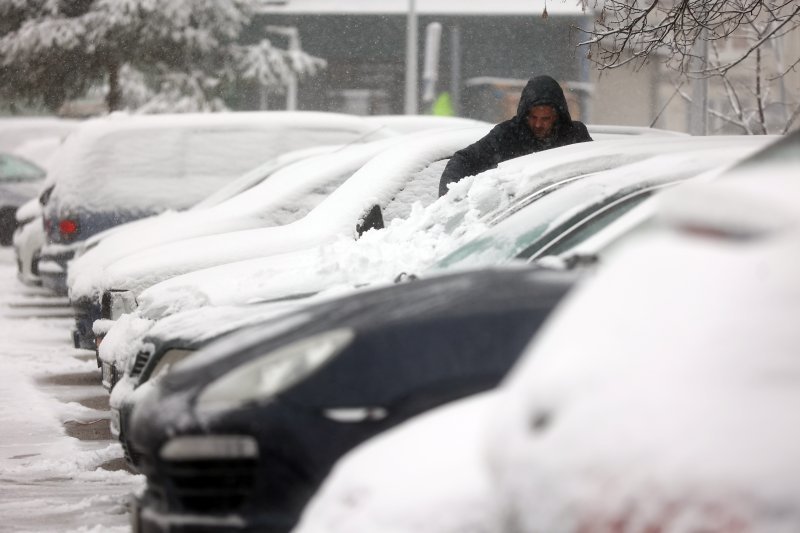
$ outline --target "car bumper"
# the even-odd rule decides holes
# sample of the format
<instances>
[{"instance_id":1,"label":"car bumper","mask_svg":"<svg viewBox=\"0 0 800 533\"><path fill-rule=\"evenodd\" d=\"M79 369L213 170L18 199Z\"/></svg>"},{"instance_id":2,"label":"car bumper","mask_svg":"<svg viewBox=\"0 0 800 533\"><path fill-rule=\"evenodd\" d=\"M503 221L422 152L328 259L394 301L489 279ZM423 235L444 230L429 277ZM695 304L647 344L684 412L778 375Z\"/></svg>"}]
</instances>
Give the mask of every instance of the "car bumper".
<instances>
[{"instance_id":1,"label":"car bumper","mask_svg":"<svg viewBox=\"0 0 800 533\"><path fill-rule=\"evenodd\" d=\"M75 250L73 249L60 247L57 251L53 250L48 250L46 247L42 249L38 267L39 273L43 286L55 292L60 295L67 295L68 289L66 284L67 270L67 265L75 256Z\"/></svg>"},{"instance_id":2,"label":"car bumper","mask_svg":"<svg viewBox=\"0 0 800 533\"><path fill-rule=\"evenodd\" d=\"M54 292L59 295L66 296L68 292L66 281L66 265L50 258L42 257L39 263L39 275L42 286Z\"/></svg>"},{"instance_id":3,"label":"car bumper","mask_svg":"<svg viewBox=\"0 0 800 533\"><path fill-rule=\"evenodd\" d=\"M264 513L211 515L213 514L184 514L163 512L157 509L153 502L154 496L149 489L141 498L133 497L131 508L131 529L133 533L219 533L223 532L252 533L289 533L296 524L291 518Z\"/></svg>"}]
</instances>

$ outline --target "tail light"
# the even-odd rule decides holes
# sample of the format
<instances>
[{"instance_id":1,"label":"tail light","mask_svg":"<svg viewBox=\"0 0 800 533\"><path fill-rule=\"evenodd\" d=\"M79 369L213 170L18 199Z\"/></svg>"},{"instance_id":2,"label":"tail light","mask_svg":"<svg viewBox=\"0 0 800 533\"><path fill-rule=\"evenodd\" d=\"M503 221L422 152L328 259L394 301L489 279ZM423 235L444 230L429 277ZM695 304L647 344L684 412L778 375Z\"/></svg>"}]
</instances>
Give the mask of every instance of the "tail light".
<instances>
[{"instance_id":1,"label":"tail light","mask_svg":"<svg viewBox=\"0 0 800 533\"><path fill-rule=\"evenodd\" d=\"M67 218L59 221L58 226L60 237L64 240L68 241L74 238L79 232L79 226L77 220Z\"/></svg>"}]
</instances>

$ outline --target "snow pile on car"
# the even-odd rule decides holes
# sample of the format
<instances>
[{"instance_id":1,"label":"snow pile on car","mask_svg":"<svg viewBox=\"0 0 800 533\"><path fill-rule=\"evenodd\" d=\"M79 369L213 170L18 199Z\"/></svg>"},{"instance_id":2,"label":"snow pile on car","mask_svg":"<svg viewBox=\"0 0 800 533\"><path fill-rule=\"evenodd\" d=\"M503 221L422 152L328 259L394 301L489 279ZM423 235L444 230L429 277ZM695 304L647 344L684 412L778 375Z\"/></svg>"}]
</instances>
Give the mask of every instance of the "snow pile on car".
<instances>
[{"instance_id":1,"label":"snow pile on car","mask_svg":"<svg viewBox=\"0 0 800 533\"><path fill-rule=\"evenodd\" d=\"M737 530L768 532L794 531L800 527L800 462L794 445L800 438L800 363L796 357L800 334L795 321L800 312L798 209L800 187L792 176L777 178L762 173L757 180L740 181L727 177L712 184L697 184L665 194L661 220L669 226L619 250L587 285L572 294L545 328L508 381L494 416L489 449L493 476L507 519L522 531L578 531L620 523L675 532ZM691 201L691 196L708 199L716 188L715 208L704 210L708 203ZM744 223L734 215L746 204L752 212Z\"/></svg>"}]
</instances>

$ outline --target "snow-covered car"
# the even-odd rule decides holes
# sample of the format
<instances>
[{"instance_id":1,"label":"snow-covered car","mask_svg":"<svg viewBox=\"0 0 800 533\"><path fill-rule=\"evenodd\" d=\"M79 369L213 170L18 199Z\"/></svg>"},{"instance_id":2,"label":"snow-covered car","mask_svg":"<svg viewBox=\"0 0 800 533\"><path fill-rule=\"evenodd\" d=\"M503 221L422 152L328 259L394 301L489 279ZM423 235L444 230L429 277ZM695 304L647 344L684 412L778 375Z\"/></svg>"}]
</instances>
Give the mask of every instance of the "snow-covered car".
<instances>
[{"instance_id":1,"label":"snow-covered car","mask_svg":"<svg viewBox=\"0 0 800 533\"><path fill-rule=\"evenodd\" d=\"M271 226L289 222L302 216L344 180L360 161L381 148L387 141L374 141L347 146L326 145L296 150L281 155L246 173L185 211L170 211L117 226L87 239L83 248L76 251L76 258L71 262L67 278L67 285L76 319L73 335L75 347L91 349L96 348L92 325L93 321L100 318L100 306L104 270L111 263L144 250L183 239L250 228ZM303 162L313 157L334 151L340 154L340 165L331 164L326 157L312 162Z\"/></svg>"},{"instance_id":2,"label":"snow-covered car","mask_svg":"<svg viewBox=\"0 0 800 533\"><path fill-rule=\"evenodd\" d=\"M588 124L587 128L594 139L603 138L612 138L620 136L644 136L687 137L688 134L672 130L640 126L619 125L611 124Z\"/></svg>"},{"instance_id":3,"label":"snow-covered car","mask_svg":"<svg viewBox=\"0 0 800 533\"><path fill-rule=\"evenodd\" d=\"M357 237L360 221L376 202L392 205L387 217L401 216L410 198L423 202L430 202L436 197L412 184L434 174L424 172L431 162L450 155L460 146L481 136L487 129L472 127L447 131L425 132L351 146L290 165L263 182L263 187L255 187L214 207L215 219L226 218L220 226L230 229L225 233L194 231L194 235L181 231L188 238L165 245L154 246L113 261L105 261L100 272L81 277L81 271L69 285L76 315L76 326L82 339L93 338L93 321L101 317L114 319L118 308L125 309L141 289L169 277L202 267L250 257L257 257L292 249L308 247L334 239L340 234ZM397 162L397 156L385 164L393 166L388 171L374 162L371 175L359 170L379 155L390 150L407 158L416 151L422 153L405 164ZM346 186L355 179L362 184L362 188ZM202 217L208 210L196 214Z\"/></svg>"},{"instance_id":4,"label":"snow-covered car","mask_svg":"<svg viewBox=\"0 0 800 533\"><path fill-rule=\"evenodd\" d=\"M16 218L16 211L21 206L37 195L45 177L46 171L34 163L12 153L0 153L0 246L8 246L12 243L13 235L17 225Z\"/></svg>"},{"instance_id":5,"label":"snow-covered car","mask_svg":"<svg viewBox=\"0 0 800 533\"><path fill-rule=\"evenodd\" d=\"M38 274L38 265L41 249L45 242L45 236L40 202L39 198L33 198L21 206L16 212L16 221L17 227L13 236L13 243L17 264L17 276L20 281L28 285L38 286L42 283Z\"/></svg>"},{"instance_id":6,"label":"snow-covered car","mask_svg":"<svg viewBox=\"0 0 800 533\"><path fill-rule=\"evenodd\" d=\"M360 142L373 135L379 138L391 136L391 132L379 129L354 116L316 112L239 112L235 113L192 113L168 115L136 115L116 114L84 122L70 134L52 162L47 182L54 186L43 212L48 244L43 248L40 269L43 285L57 292L66 292L65 284L67 265L83 240L113 226L168 210L185 210L244 172L286 151L315 145Z\"/></svg>"},{"instance_id":7,"label":"snow-covered car","mask_svg":"<svg viewBox=\"0 0 800 533\"><path fill-rule=\"evenodd\" d=\"M748 167L757 181L775 171L763 162L775 156L770 147L717 177L717 182L694 180L655 198L657 216L652 223L625 238L604 260L600 272L618 268L613 280L606 274L603 289L586 298L597 280L586 278L543 330L520 367L512 378L513 393L504 387L441 407L368 441L341 458L306 509L296 533L369 532L391 527L395 533L437 533L513 531L609 531L620 524L639 524L652 531L731 531L726 513L743 501L690 502L688 510L679 506L694 496L680 481L663 501L664 488L647 484L660 472L664 479L675 481L702 466L716 463L714 450L705 457L684 455L685 468L675 472L675 460L707 438L708 430L738 419L741 412L730 408L744 400L733 396L724 401L708 400L732 366L723 353L709 357L709 346L729 346L730 338L719 328L722 342L708 344L706 324L721 325L736 307L748 314L753 306L741 301L730 309L710 301L698 308L686 306L705 299L706 275L727 302L739 299L737 278L727 278L725 264L705 264L708 244L724 247L731 256L762 253L765 249L745 251L749 243L736 241L751 231L782 230L795 215L800 191L794 183L785 189L773 181L762 191L755 182L732 193L727 180ZM663 238L655 255L644 233L665 220L679 230L665 249ZM674 344L675 324L681 322L704 347L694 351L660 349ZM678 412L689 413L695 428L682 427L667 441L661 427ZM620 272L616 257L627 245L637 247L636 263ZM751 290L760 291L757 269L773 262L767 254L749 265ZM631 452L644 441L666 452L664 462L657 464L654 456ZM633 458L643 469L629 478L635 485L615 486ZM661 412L639 412L640 399L658 396ZM765 195L790 195L789 207L763 202ZM707 424L695 415L711 406L721 418ZM744 382L753 382L753 365L736 361ZM720 521L698 524L692 519L716 510ZM678 253L677 243L688 240L696 240L690 254ZM666 366L680 371L672 382L662 383ZM773 531L742 522L737 531ZM760 346L767 339L756 333L741 351L756 343ZM696 390L697 397L682 397L686 383ZM617 503L616 513L606 514L604 501ZM491 436L488 456L486 439L492 426L504 428ZM720 435L718 452L733 448ZM740 422L744 432L731 438L737 443L752 420ZM551 506L551 490L556 487L559 506ZM774 295L776 307L784 303L780 288ZM501 466L500 488L491 473ZM785 412L787 406L780 404L769 407L776 413ZM794 155L792 174L800 162L800 149ZM609 403L595 403L597 390ZM717 359L719 369L705 364L711 358ZM602 332L601 336L585 336L587 330ZM508 457L510 442L515 444L513 457ZM737 459L748 463L749 451ZM599 354L594 341L604 341ZM673 305L664 308L664 295ZM692 378L696 369L701 382ZM788 315L777 319L787 324Z\"/></svg>"},{"instance_id":8,"label":"snow-covered car","mask_svg":"<svg viewBox=\"0 0 800 533\"><path fill-rule=\"evenodd\" d=\"M493 387L505 374L537 327L572 284L571 272L532 273L528 268L447 275L358 293L301 310L237 333L181 362L145 394L140 396L132 414L130 448L148 482L137 520L145 531L154 524L224 528L233 525L254 530L289 531L302 508L337 458L358 443L418 413L454 399Z\"/></svg>"},{"instance_id":9,"label":"snow-covered car","mask_svg":"<svg viewBox=\"0 0 800 533\"><path fill-rule=\"evenodd\" d=\"M610 257L591 280L573 294L532 345L503 387L490 419L486 451L493 490L501 507L503 521L515 531L608 531L618 527L676 532L791 531L800 529L800 460L796 452L800 403L797 350L800 340L796 319L800 312L800 284L796 275L800 263L800 186L796 178L800 160L800 132L795 132L761 154L761 160L712 182L687 185L662 196L658 226Z\"/></svg>"}]
</instances>

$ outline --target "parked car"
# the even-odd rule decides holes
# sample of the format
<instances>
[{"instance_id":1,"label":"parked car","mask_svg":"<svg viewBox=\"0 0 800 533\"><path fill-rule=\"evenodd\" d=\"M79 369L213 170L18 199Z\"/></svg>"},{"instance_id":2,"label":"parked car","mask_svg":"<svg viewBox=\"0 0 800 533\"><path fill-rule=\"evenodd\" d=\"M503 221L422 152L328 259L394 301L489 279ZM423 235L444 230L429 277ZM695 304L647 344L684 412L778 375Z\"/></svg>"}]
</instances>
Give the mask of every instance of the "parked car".
<instances>
[{"instance_id":1,"label":"parked car","mask_svg":"<svg viewBox=\"0 0 800 533\"><path fill-rule=\"evenodd\" d=\"M749 419L755 405L769 409L761 419L775 422L774 413L790 413L781 394L792 382L759 380L753 366L771 366L780 350L764 350L774 339L765 327L743 344L739 326L720 329L732 316L755 322L791 323L791 308L784 307L785 286L773 293L777 313L759 313L771 298L762 296L764 265L788 264L772 256L777 246L765 244L786 233L783 242L796 239L798 189L791 177L800 163L800 152L775 154L779 144L762 151L712 180L692 180L655 198L657 216L605 254L598 271L608 274L585 278L543 328L507 381L494 391L464 399L431 411L364 443L343 457L308 505L296 533L370 532L390 523L394 532L435 533L514 531L663 531L686 532L771 531L767 521L729 521L731 511L740 516L750 511L746 497L763 481L781 476L775 471L762 478L751 477L733 501L724 498L733 491L719 492L712 501L694 500L699 494L683 481L715 464L724 478L761 458L749 449L729 464L717 462L720 453L727 459L754 428L763 428L762 420ZM745 384L765 390L775 386L778 405L768 406L737 386ZM796 514L772 513L784 530L797 528ZM760 303L755 314L739 287L742 282ZM727 181L745 172L751 173L745 189ZM653 233L666 224L670 235L653 245ZM708 436L722 426L745 428L738 436L723 432ZM700 350L674 349L676 343L703 342ZM792 436L779 436L764 455L770 455ZM727 350L714 351L714 345L744 354L732 364ZM794 155L794 162L773 166L768 160ZM717 446L704 457L694 455L710 442ZM670 481L674 491L650 483L660 479ZM617 254L632 260L622 272ZM731 388L728 378L736 374L743 377ZM775 173L787 173L782 183L771 179ZM607 513L608 502L617 502L616 513ZM662 455L643 454L644 444ZM765 274L775 283L790 278ZM654 405L660 403L660 413L641 407ZM794 456L786 445L782 461ZM678 428L669 439L663 428ZM710 342L717 330L722 342ZM676 414L688 425L674 424ZM714 417L697 416L715 409ZM714 286L710 300L705 284ZM719 395L720 390L732 393L727 399ZM686 398L687 388L697 393Z\"/></svg>"},{"instance_id":2,"label":"parked car","mask_svg":"<svg viewBox=\"0 0 800 533\"><path fill-rule=\"evenodd\" d=\"M84 248L71 263L67 281L71 301L76 317L73 339L76 347L96 349L92 323L101 317L100 310L103 281L106 269L115 262L143 251L185 239L251 228L281 225L301 217L339 185L368 157L395 141L391 139L344 146L330 145L296 150L277 157L243 175L186 211L180 212L171 211L118 226L88 239ZM334 151L336 156L315 158Z\"/></svg>"},{"instance_id":3,"label":"parked car","mask_svg":"<svg viewBox=\"0 0 800 533\"><path fill-rule=\"evenodd\" d=\"M503 522L518 531L604 531L621 527L679 532L792 531L800 528L798 501L800 465L795 447L800 396L797 351L800 335L795 325L800 308L800 288L796 273L800 265L800 187L796 178L800 157L800 132L793 133L761 155L773 157L774 164L755 163L721 179L678 189L662 198L660 225L610 258L598 274L569 300L533 345L503 387L496 409L492 411L487 448L493 490L502 504Z\"/></svg>"},{"instance_id":4,"label":"parked car","mask_svg":"<svg viewBox=\"0 0 800 533\"><path fill-rule=\"evenodd\" d=\"M114 301L126 298L143 287L171 276L209 264L222 263L244 256L270 253L274 249L308 246L319 240L332 239L343 226L330 224L335 218L307 224L311 229L305 239L291 235L289 240L275 237L291 233L286 227L295 227L325 204L328 211L340 212L338 204L326 198L363 165L378 154L398 144L422 136L417 142L434 158L442 151L480 135L485 129L468 128L449 132L412 134L408 140L399 137L348 147L287 166L261 184L194 216L204 220L182 225L173 232L167 230L171 240L180 236L190 237L164 245L165 239L148 240L153 246L129 255L106 255L96 274L78 262L75 277L70 279L70 292L76 314L77 340L87 339L95 342L92 325L101 315L101 310L119 307ZM376 190L404 187L399 178L411 179L416 175L403 167L393 170L397 182L375 180L366 184ZM357 204L367 201L356 191L342 207L359 210ZM353 230L358 223L359 213L351 213ZM159 264L153 269L151 262L155 261ZM123 271L122 279L116 274Z\"/></svg>"},{"instance_id":5,"label":"parked car","mask_svg":"<svg viewBox=\"0 0 800 533\"><path fill-rule=\"evenodd\" d=\"M7 246L12 245L13 235L16 228L16 210L30 199L36 196L45 177L46 171L32 162L18 156L8 153L0 153L0 245Z\"/></svg>"},{"instance_id":6,"label":"parked car","mask_svg":"<svg viewBox=\"0 0 800 533\"><path fill-rule=\"evenodd\" d=\"M149 483L137 514L140 531L156 530L166 524L224 530L232 524L261 531L290 531L299 512L338 456L359 442L428 408L494 386L509 368L531 334L573 282L568 272L530 272L528 268L460 274L357 293L342 299L307 308L233 335L181 362L138 401L132 415L130 444Z\"/></svg>"},{"instance_id":7,"label":"parked car","mask_svg":"<svg viewBox=\"0 0 800 533\"><path fill-rule=\"evenodd\" d=\"M361 141L371 136L386 137L392 135L352 116L311 112L249 112L245 113L209 113L162 115L114 115L85 122L69 136L53 161L48 183L54 186L43 213L48 245L43 248L40 269L43 285L59 293L66 293L66 269L81 241L112 226L167 210L186 209L239 175L276 155L292 149L322 144L335 144Z\"/></svg>"}]
</instances>

